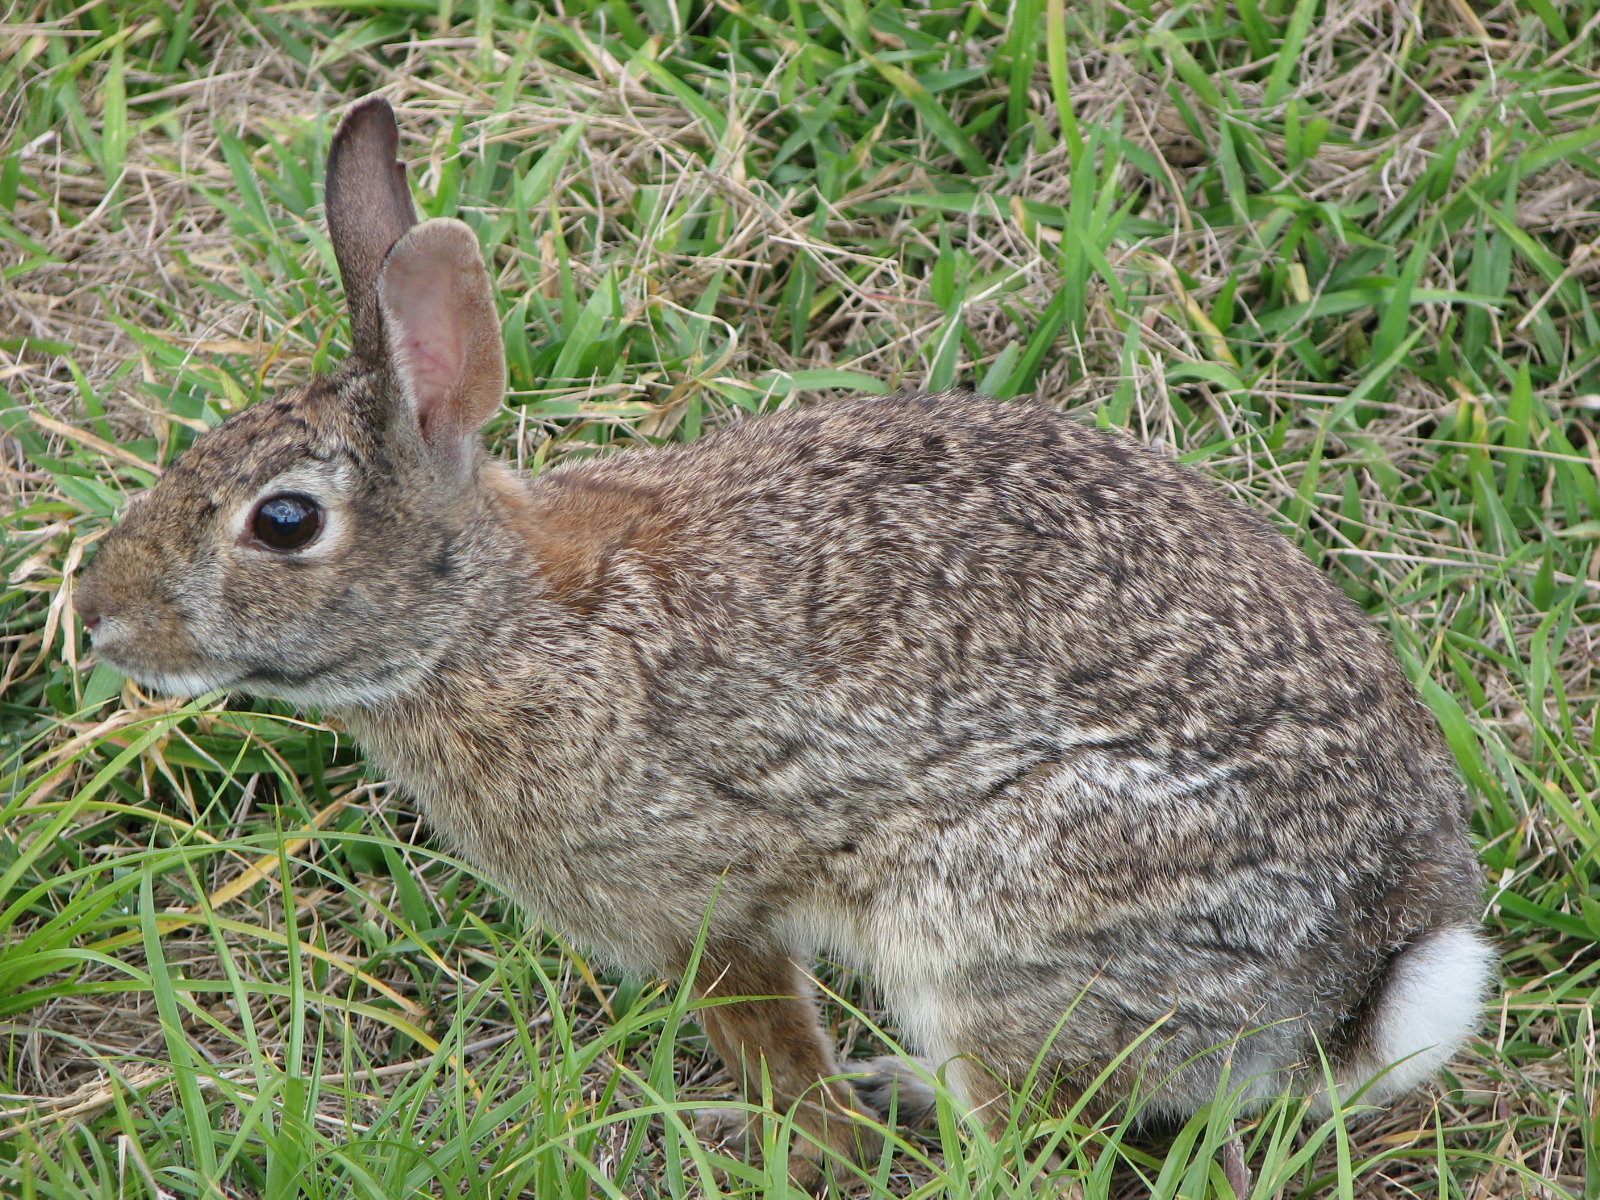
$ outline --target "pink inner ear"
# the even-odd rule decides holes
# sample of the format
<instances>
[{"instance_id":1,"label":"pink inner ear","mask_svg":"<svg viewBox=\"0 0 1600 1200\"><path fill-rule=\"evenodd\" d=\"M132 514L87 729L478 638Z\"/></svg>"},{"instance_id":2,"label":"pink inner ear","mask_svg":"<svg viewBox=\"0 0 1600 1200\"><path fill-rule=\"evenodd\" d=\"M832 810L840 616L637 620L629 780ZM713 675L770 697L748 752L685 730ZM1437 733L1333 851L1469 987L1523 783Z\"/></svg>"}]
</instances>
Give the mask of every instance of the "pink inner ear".
<instances>
[{"instance_id":1,"label":"pink inner ear","mask_svg":"<svg viewBox=\"0 0 1600 1200\"><path fill-rule=\"evenodd\" d=\"M431 317L412 311L424 325L422 329L409 322L398 348L418 411L418 421L425 435L429 432L430 418L447 404L461 381L462 339L449 306L424 303L420 308L433 310Z\"/></svg>"},{"instance_id":2,"label":"pink inner ear","mask_svg":"<svg viewBox=\"0 0 1600 1200\"><path fill-rule=\"evenodd\" d=\"M431 445L440 446L471 433L492 415L503 397L505 384L503 350L491 282L474 233L469 226L453 219L434 219L413 227L394 245L379 274L378 294L393 372L413 406L419 429Z\"/></svg>"},{"instance_id":3,"label":"pink inner ear","mask_svg":"<svg viewBox=\"0 0 1600 1200\"><path fill-rule=\"evenodd\" d=\"M461 386L461 365L464 346L454 281L456 266L441 254L420 254L391 260L384 271L384 304L397 328L390 329L390 343L416 407L416 419L426 435L436 416L447 409L457 387Z\"/></svg>"},{"instance_id":4,"label":"pink inner ear","mask_svg":"<svg viewBox=\"0 0 1600 1200\"><path fill-rule=\"evenodd\" d=\"M423 434L430 437L443 426L457 427L463 423L452 418L463 379L468 334L462 314L467 302L463 295L462 246L453 238L422 225L398 244L382 270L380 286L391 351L416 407L416 415Z\"/></svg>"}]
</instances>

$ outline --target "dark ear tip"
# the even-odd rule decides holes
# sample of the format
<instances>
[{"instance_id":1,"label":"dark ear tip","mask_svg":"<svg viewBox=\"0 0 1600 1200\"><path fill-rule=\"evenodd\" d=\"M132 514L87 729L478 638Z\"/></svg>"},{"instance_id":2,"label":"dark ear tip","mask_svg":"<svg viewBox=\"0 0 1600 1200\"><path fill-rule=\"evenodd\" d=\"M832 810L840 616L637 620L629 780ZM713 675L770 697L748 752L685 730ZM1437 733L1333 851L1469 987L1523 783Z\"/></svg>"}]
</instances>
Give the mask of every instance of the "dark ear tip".
<instances>
[{"instance_id":1,"label":"dark ear tip","mask_svg":"<svg viewBox=\"0 0 1600 1200\"><path fill-rule=\"evenodd\" d=\"M349 109L343 119L334 137L334 147L338 148L353 138L378 137L392 145L398 145L398 128L393 109L387 99L376 94L364 98Z\"/></svg>"}]
</instances>

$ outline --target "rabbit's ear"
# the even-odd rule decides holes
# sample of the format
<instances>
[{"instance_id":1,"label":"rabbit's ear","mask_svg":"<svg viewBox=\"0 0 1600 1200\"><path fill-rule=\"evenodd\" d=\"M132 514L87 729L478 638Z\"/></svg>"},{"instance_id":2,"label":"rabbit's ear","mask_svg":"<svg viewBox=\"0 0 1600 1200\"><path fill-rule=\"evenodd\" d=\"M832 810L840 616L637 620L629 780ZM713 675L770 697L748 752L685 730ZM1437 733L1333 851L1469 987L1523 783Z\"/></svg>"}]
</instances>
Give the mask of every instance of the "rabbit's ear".
<instances>
[{"instance_id":1,"label":"rabbit's ear","mask_svg":"<svg viewBox=\"0 0 1600 1200\"><path fill-rule=\"evenodd\" d=\"M409 403L423 437L448 472L459 468L477 429L494 413L503 398L506 382L503 346L490 277L475 234L468 225L453 219L432 219L413 228L394 246L381 270L377 287L393 377Z\"/></svg>"},{"instance_id":2,"label":"rabbit's ear","mask_svg":"<svg viewBox=\"0 0 1600 1200\"><path fill-rule=\"evenodd\" d=\"M378 309L377 280L386 256L401 236L418 222L403 164L397 162L398 132L393 112L385 98L373 96L361 101L349 111L334 137L329 156L325 186L325 212L350 314L354 354L365 361L377 362L385 350Z\"/></svg>"}]
</instances>

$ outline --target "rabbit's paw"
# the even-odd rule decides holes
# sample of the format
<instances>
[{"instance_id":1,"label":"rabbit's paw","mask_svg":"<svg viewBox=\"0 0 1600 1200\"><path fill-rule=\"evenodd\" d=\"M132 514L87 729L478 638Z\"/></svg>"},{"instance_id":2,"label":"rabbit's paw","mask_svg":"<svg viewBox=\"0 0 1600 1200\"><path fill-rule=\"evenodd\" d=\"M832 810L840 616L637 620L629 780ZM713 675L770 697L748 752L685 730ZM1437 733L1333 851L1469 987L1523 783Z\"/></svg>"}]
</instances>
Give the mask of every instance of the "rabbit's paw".
<instances>
[{"instance_id":1,"label":"rabbit's paw","mask_svg":"<svg viewBox=\"0 0 1600 1200\"><path fill-rule=\"evenodd\" d=\"M804 1111L797 1115L787 1164L789 1176L795 1184L815 1194L846 1192L857 1175L847 1164L871 1164L881 1152L884 1139L879 1131L840 1113L823 1115ZM752 1164L760 1163L763 1135L761 1115L735 1109L708 1109L695 1112L695 1131L702 1143Z\"/></svg>"},{"instance_id":2,"label":"rabbit's paw","mask_svg":"<svg viewBox=\"0 0 1600 1200\"><path fill-rule=\"evenodd\" d=\"M748 1160L751 1149L759 1144L759 1116L743 1110L728 1108L694 1110L694 1131L699 1140L714 1149L724 1151L735 1157Z\"/></svg>"},{"instance_id":3,"label":"rabbit's paw","mask_svg":"<svg viewBox=\"0 0 1600 1200\"><path fill-rule=\"evenodd\" d=\"M852 1061L846 1065L846 1072L860 1076L851 1080L856 1095L886 1123L893 1113L894 1124L915 1130L931 1124L936 1114L936 1093L923 1074L932 1074L932 1065L922 1060L913 1061L898 1056L886 1055L867 1060Z\"/></svg>"}]
</instances>

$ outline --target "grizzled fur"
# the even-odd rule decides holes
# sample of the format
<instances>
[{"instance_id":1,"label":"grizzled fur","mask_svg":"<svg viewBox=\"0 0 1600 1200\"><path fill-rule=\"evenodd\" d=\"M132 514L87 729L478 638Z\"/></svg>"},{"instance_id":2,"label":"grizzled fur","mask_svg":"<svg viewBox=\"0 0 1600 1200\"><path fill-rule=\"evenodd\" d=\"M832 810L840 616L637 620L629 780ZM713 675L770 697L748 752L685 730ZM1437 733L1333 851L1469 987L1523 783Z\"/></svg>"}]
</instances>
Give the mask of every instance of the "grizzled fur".
<instances>
[{"instance_id":1,"label":"grizzled fur","mask_svg":"<svg viewBox=\"0 0 1600 1200\"><path fill-rule=\"evenodd\" d=\"M1212 1097L1223 1066L1261 1095L1318 1071L1319 1044L1345 1079L1364 1083L1395 1052L1378 1016L1399 963L1427 1001L1423 943L1461 950L1468 992L1482 987L1484 953L1473 931L1481 879L1464 827L1464 794L1439 735L1372 626L1287 541L1184 466L1039 407L954 393L857 400L732 425L690 446L630 451L521 478L481 454L437 447L493 410L470 379L431 410L381 274L360 293L362 320L390 322L387 352L368 342L340 375L242 414L203 437L108 539L78 593L104 657L145 681L186 691L219 685L321 705L342 718L381 770L413 791L437 830L533 913L625 969L683 970L711 907L701 993L789 997L704 1009L709 1034L731 1067L764 1065L781 1101L802 1104L802 1125L850 1154L870 1152L869 1136L839 1132L851 1098L816 1023L800 963L817 951L842 957L873 977L908 1035L977 1107L1024 1079L1054 1030L1044 1073L1068 1097L1154 1027L1099 1101L1153 1090L1148 1112L1179 1117ZM282 489L315 495L329 510L328 530L304 555L248 545L249 505ZM391 173L343 181L340 203L372 205L334 228L401 228L413 271L459 230L395 219ZM385 262L386 245L341 253L341 262ZM1430 1072L1470 1030L1471 1015L1427 1065ZM342 132L381 122L366 103Z\"/></svg>"}]
</instances>

